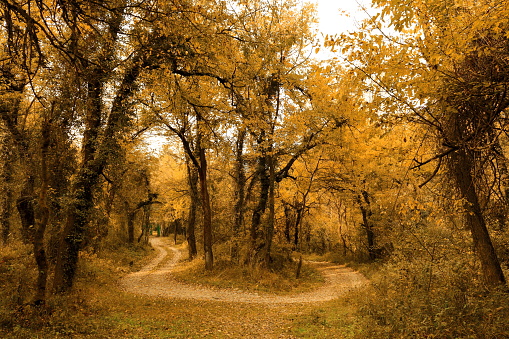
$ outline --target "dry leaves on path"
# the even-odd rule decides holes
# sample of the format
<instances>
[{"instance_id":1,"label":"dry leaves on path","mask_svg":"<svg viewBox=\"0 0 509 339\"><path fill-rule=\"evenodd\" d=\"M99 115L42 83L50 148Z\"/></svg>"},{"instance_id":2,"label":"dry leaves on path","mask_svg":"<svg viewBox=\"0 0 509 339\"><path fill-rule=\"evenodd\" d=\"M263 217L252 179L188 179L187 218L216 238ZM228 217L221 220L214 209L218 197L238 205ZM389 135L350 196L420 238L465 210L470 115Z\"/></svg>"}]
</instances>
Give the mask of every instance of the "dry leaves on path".
<instances>
[{"instance_id":1,"label":"dry leaves on path","mask_svg":"<svg viewBox=\"0 0 509 339\"><path fill-rule=\"evenodd\" d=\"M128 275L121 280L121 287L128 292L151 296L197 300L220 301L244 303L257 303L277 305L329 301L337 298L348 291L365 283L366 279L363 275L345 266L324 262L311 262L324 276L326 282L323 286L313 291L292 295L279 296L281 295L262 294L230 289L215 289L184 284L173 279L171 273L181 258L181 253L177 248L167 245L164 238L151 238L150 242L157 252L157 256L139 271ZM168 251L173 251L173 257L165 262Z\"/></svg>"}]
</instances>

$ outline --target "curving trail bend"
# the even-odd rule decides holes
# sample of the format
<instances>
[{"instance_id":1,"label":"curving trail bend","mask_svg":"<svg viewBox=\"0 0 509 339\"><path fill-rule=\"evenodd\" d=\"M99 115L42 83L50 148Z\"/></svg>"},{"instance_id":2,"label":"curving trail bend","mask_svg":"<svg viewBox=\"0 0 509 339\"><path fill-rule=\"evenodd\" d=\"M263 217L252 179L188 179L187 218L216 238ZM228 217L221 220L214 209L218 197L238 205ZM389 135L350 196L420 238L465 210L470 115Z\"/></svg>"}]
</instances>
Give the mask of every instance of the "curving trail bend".
<instances>
[{"instance_id":1,"label":"curving trail bend","mask_svg":"<svg viewBox=\"0 0 509 339\"><path fill-rule=\"evenodd\" d=\"M292 295L281 295L261 294L231 289L217 289L200 286L188 285L177 281L172 277L171 272L181 258L181 252L176 248L166 245L163 238L151 238L150 242L157 252L157 256L139 271L127 275L120 282L122 289L127 292L144 295L171 298L248 303L277 304L285 304L319 302L333 300L349 291L366 283L367 279L359 273L347 267L326 262L311 262L325 277L325 285L313 291ZM161 264L168 255L167 249L173 252L173 257L165 263Z\"/></svg>"}]
</instances>

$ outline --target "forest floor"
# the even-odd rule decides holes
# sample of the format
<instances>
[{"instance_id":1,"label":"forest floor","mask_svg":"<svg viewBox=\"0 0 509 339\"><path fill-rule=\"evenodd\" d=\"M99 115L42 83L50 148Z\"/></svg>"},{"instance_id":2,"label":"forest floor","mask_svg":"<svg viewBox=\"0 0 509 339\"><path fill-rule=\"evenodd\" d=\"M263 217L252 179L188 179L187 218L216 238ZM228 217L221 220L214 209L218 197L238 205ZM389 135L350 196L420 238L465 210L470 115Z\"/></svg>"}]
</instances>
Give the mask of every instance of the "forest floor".
<instances>
[{"instance_id":1,"label":"forest floor","mask_svg":"<svg viewBox=\"0 0 509 339\"><path fill-rule=\"evenodd\" d=\"M151 238L151 244L157 252L156 257L139 271L130 274L121 280L121 285L124 290L134 293L158 297L231 302L236 303L258 303L269 304L273 306L280 306L284 304L320 302L336 299L353 288L363 285L366 281L365 276L343 265L338 265L327 262L313 262L307 261L308 265L314 266L325 278L325 284L319 288L312 291L293 295L283 295L265 294L248 292L237 289L221 289L181 283L172 277L172 272L178 264L182 256L181 250L174 246L169 245L169 240L164 238ZM167 260L168 255L171 259Z\"/></svg>"},{"instance_id":2,"label":"forest floor","mask_svg":"<svg viewBox=\"0 0 509 339\"><path fill-rule=\"evenodd\" d=\"M303 265L313 265L326 277L318 288L285 294L279 294L212 287L178 282L172 274L187 264L182 259L182 247L171 246L168 238L152 238L151 242L154 250L148 257L139 252L133 266L129 267L129 260L124 264L116 265L108 259L96 257L85 257L81 262L81 273L74 290L70 295L50 299L46 308L40 311L28 305L22 307L14 314L0 312L0 338L37 338L44 339L67 338L79 339L84 338L102 339L111 338L337 338L363 338L362 333L365 325L358 319L356 299L363 289L356 288L366 283L364 276L346 267L330 263L307 262ZM124 254L125 260L130 257Z\"/></svg>"}]
</instances>

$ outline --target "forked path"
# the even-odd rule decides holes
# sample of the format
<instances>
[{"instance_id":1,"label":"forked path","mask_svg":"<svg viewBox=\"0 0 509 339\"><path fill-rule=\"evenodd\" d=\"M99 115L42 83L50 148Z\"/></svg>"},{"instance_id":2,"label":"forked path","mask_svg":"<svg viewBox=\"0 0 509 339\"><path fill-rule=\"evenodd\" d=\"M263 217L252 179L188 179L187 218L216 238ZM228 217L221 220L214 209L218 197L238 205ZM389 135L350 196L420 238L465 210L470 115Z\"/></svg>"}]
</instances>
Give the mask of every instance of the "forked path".
<instances>
[{"instance_id":1,"label":"forked path","mask_svg":"<svg viewBox=\"0 0 509 339\"><path fill-rule=\"evenodd\" d=\"M359 273L347 267L326 262L311 262L323 275L325 279L324 285L312 291L293 295L283 295L285 296L249 292L231 289L216 289L207 287L190 285L176 281L172 276L171 272L180 260L182 254L177 248L168 246L163 238L151 238L150 242L157 252L157 256L139 271L129 274L121 280L121 285L124 290L133 293L159 297L202 300L211 300L233 302L275 304L286 304L328 301L337 298L348 291L366 283L366 278ZM170 260L164 261L168 255L167 250L173 251L173 255Z\"/></svg>"}]
</instances>

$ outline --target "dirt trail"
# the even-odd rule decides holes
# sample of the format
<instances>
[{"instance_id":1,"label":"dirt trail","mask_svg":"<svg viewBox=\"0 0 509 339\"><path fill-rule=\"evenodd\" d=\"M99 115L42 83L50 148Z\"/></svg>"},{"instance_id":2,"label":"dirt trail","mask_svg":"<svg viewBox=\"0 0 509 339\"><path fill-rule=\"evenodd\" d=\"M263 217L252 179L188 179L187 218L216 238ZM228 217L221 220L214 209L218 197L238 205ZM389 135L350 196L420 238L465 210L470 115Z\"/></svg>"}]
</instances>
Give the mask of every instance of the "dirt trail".
<instances>
[{"instance_id":1,"label":"dirt trail","mask_svg":"<svg viewBox=\"0 0 509 339\"><path fill-rule=\"evenodd\" d=\"M215 289L206 287L189 285L178 282L172 277L171 272L181 258L181 252L177 249L166 244L163 238L151 238L150 242L157 252L157 256L139 271L128 275L121 280L121 285L124 290L133 293L158 297L216 301L222 301L242 303L283 304L305 303L327 301L337 298L351 289L363 285L367 279L362 275L345 266L322 262L311 262L323 275L326 281L323 286L313 291L294 295L279 296L268 294L254 293L231 289ZM167 250L172 251L173 255L171 259L164 262L168 254Z\"/></svg>"}]
</instances>

